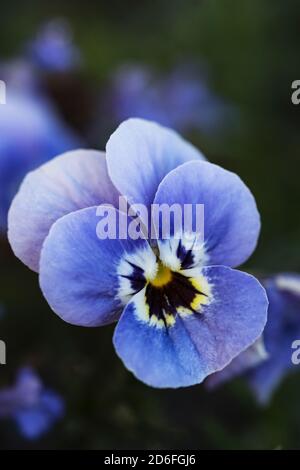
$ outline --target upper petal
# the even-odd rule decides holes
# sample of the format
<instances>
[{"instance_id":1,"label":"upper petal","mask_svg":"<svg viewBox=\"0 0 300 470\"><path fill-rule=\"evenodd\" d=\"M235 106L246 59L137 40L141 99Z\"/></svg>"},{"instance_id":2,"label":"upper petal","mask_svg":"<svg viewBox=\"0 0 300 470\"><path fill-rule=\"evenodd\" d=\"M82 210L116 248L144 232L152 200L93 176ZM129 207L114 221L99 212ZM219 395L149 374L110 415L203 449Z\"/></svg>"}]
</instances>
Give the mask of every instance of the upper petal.
<instances>
[{"instance_id":1,"label":"upper petal","mask_svg":"<svg viewBox=\"0 0 300 470\"><path fill-rule=\"evenodd\" d=\"M156 190L161 181L168 172L185 162L192 160L204 159L203 155L193 146L182 138L174 131L153 122L137 118L133 118L122 123L112 135L109 140L106 147L108 171L111 179L116 187L123 195L127 197L130 203L140 203L148 206L153 202Z\"/></svg>"},{"instance_id":2,"label":"upper petal","mask_svg":"<svg viewBox=\"0 0 300 470\"><path fill-rule=\"evenodd\" d=\"M244 262L251 254L256 246L260 228L260 218L254 198L250 191L237 175L209 162L197 162L193 161L184 164L172 171L164 178L159 187L155 197L154 203L158 205L167 204L170 208L174 203L182 206L190 204L195 215L197 205L204 204L204 246L207 257L204 263L209 265L216 264L234 267Z\"/></svg>"},{"instance_id":3,"label":"upper petal","mask_svg":"<svg viewBox=\"0 0 300 470\"><path fill-rule=\"evenodd\" d=\"M19 190L12 203L8 217L8 237L13 250L16 256L34 271L38 271L40 253L43 242L54 222L67 213L83 208L105 203L117 204L118 193L112 184L107 173L105 153L92 150L77 150L65 153L46 163L26 176Z\"/></svg>"},{"instance_id":4,"label":"upper petal","mask_svg":"<svg viewBox=\"0 0 300 470\"><path fill-rule=\"evenodd\" d=\"M144 315L151 310L151 306L145 307L145 290L139 292L126 307L117 325L114 336L114 343L116 350L128 369L133 372L135 376L147 384L157 387L174 387L187 386L202 382L208 375L225 367L231 360L248 347L261 335L266 321L268 301L264 289L255 278L247 274L225 267L220 266L203 268L202 273L211 287L212 297L208 303L202 306L201 311L184 315L178 310L173 326L167 327L156 327L149 320L149 314Z\"/></svg>"},{"instance_id":5,"label":"upper petal","mask_svg":"<svg viewBox=\"0 0 300 470\"><path fill-rule=\"evenodd\" d=\"M137 240L114 238L100 239L97 226L100 220L96 207L91 207L68 214L60 219L52 226L42 248L40 263L40 285L46 299L53 310L64 320L70 323L83 326L99 326L116 320L122 307L122 303L119 297L118 267L125 254L131 254L142 248L149 251L155 259L152 251L147 242L141 239ZM111 216L112 223L125 226L127 215L118 211L111 207L106 207L107 213Z\"/></svg>"}]
</instances>

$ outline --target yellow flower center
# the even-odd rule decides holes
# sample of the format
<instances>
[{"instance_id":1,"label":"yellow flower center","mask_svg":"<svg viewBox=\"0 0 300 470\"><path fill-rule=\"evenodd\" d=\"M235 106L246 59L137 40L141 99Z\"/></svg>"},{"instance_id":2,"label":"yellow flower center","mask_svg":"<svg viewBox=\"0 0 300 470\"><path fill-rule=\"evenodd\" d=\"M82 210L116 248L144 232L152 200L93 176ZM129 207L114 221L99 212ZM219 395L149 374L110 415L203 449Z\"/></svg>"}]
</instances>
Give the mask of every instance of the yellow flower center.
<instances>
[{"instance_id":1,"label":"yellow flower center","mask_svg":"<svg viewBox=\"0 0 300 470\"><path fill-rule=\"evenodd\" d=\"M169 283L172 279L172 273L170 269L160 262L159 261L158 268L155 278L149 282L155 287L160 288L164 286Z\"/></svg>"}]
</instances>

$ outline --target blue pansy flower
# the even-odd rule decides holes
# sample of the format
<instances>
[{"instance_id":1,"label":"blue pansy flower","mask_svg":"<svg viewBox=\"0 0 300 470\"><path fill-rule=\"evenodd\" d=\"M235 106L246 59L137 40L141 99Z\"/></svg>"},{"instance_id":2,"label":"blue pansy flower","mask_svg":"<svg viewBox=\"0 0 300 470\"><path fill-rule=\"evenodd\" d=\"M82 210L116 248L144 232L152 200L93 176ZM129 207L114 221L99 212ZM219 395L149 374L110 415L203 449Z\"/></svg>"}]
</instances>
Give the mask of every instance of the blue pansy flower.
<instances>
[{"instance_id":1,"label":"blue pansy flower","mask_svg":"<svg viewBox=\"0 0 300 470\"><path fill-rule=\"evenodd\" d=\"M80 145L80 141L75 135L60 119L51 105L35 88L35 82L31 80L30 70L22 65L14 64L13 70L7 71L7 65L5 69L5 74L8 78L6 104L0 106L0 231L5 231L7 226L7 214L10 203L26 173L40 165L56 155ZM25 80L22 83L22 76Z\"/></svg>"},{"instance_id":2,"label":"blue pansy flower","mask_svg":"<svg viewBox=\"0 0 300 470\"><path fill-rule=\"evenodd\" d=\"M17 424L22 435L28 439L35 439L46 433L64 413L64 403L61 397L55 392L44 387L42 382L33 369L24 366L18 373L15 385L9 388L4 388L0 390L0 419L6 418L14 419Z\"/></svg>"},{"instance_id":3,"label":"blue pansy flower","mask_svg":"<svg viewBox=\"0 0 300 470\"><path fill-rule=\"evenodd\" d=\"M138 378L147 384L157 387L179 387L200 383L208 375L226 366L232 359L249 346L261 335L266 321L267 301L265 291L257 280L251 275L232 269L246 260L255 248L260 228L260 219L253 196L238 176L206 161L198 150L173 131L151 122L138 119L131 119L121 124L107 142L106 154L94 151L76 151L60 156L33 172L28 174L12 204L9 215L9 240L16 255L33 270L39 271L41 289L52 309L64 320L75 325L98 326L118 321L113 340L116 351L126 366ZM165 205L205 204L205 242L199 245L182 230L179 238L171 231L169 239L158 239L155 245L143 238L123 237L100 239L97 234L99 204L105 204L107 213L124 227L129 225L128 214L115 208L121 193L131 205L142 204L149 208L152 204Z\"/></svg>"},{"instance_id":4,"label":"blue pansy flower","mask_svg":"<svg viewBox=\"0 0 300 470\"><path fill-rule=\"evenodd\" d=\"M300 275L291 273L281 273L263 281L269 299L268 320L263 335L254 347L250 348L237 357L225 368L208 379L208 386L215 386L238 375L243 374L258 400L262 404L267 404L276 388L287 373L297 370L297 364L293 364L292 357L294 352L293 347L294 341L300 340Z\"/></svg>"},{"instance_id":5,"label":"blue pansy flower","mask_svg":"<svg viewBox=\"0 0 300 470\"><path fill-rule=\"evenodd\" d=\"M211 91L204 77L194 67L179 65L164 76L157 76L152 68L141 65L128 64L123 66L115 72L112 83L109 106L118 122L133 116L153 120L163 125L171 127L179 131L184 132L195 129L200 129L205 132L220 128L228 118L233 116L232 109L227 105Z\"/></svg>"},{"instance_id":6,"label":"blue pansy flower","mask_svg":"<svg viewBox=\"0 0 300 470\"><path fill-rule=\"evenodd\" d=\"M63 72L67 71L77 66L80 62L80 53L74 44L71 30L67 21L58 18L49 21L41 27L36 37L26 45L26 55L30 61L41 69L46 71Z\"/></svg>"}]
</instances>

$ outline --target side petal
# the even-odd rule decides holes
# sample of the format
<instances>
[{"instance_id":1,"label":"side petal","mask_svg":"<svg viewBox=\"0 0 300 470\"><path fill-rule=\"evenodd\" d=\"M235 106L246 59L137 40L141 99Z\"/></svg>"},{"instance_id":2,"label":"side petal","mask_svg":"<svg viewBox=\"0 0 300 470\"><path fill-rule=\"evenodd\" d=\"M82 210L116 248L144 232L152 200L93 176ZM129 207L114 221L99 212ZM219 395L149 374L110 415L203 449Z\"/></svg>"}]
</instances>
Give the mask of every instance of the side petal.
<instances>
[{"instance_id":1,"label":"side petal","mask_svg":"<svg viewBox=\"0 0 300 470\"><path fill-rule=\"evenodd\" d=\"M204 247L207 258L205 264L210 265L225 265L233 267L240 265L249 257L255 248L260 230L260 218L254 198L250 191L237 175L209 162L196 162L192 161L184 164L169 173L161 183L155 197L154 204L160 205L165 204L169 207L175 204L181 205L183 214L184 205L190 204L194 214L200 204L204 205ZM155 230L160 234L161 227Z\"/></svg>"},{"instance_id":2,"label":"side petal","mask_svg":"<svg viewBox=\"0 0 300 470\"><path fill-rule=\"evenodd\" d=\"M59 219L52 227L43 245L40 262L40 285L43 293L51 308L64 320L72 324L84 326L97 326L113 322L118 318L122 303L118 296L119 283L117 270L124 253L129 255L142 247L153 254L151 249L145 240L118 239L100 239L97 234L99 219L96 206L71 213ZM124 223L128 216L110 207L105 208L113 223Z\"/></svg>"},{"instance_id":3,"label":"side petal","mask_svg":"<svg viewBox=\"0 0 300 470\"><path fill-rule=\"evenodd\" d=\"M118 198L118 193L112 184L107 173L105 153L92 150L77 150L65 153L46 163L26 176L20 188L11 205L8 216L8 237L12 248L15 254L25 264L34 271L38 271L41 247L53 223L64 215L79 209L105 203L117 204Z\"/></svg>"},{"instance_id":4,"label":"side petal","mask_svg":"<svg viewBox=\"0 0 300 470\"><path fill-rule=\"evenodd\" d=\"M268 301L264 289L255 278L247 274L225 267L220 266L203 268L202 273L211 287L212 296L209 302L201 307L201 312L182 315L179 309L172 327L156 327L147 320L149 309L145 302L145 289L137 294L126 307L117 325L114 335L114 345L118 354L128 369L133 372L135 376L147 384L156 387L179 387L188 386L202 382L207 376L225 367L231 360L248 347L261 335L266 322Z\"/></svg>"},{"instance_id":5,"label":"side petal","mask_svg":"<svg viewBox=\"0 0 300 470\"><path fill-rule=\"evenodd\" d=\"M205 157L193 146L182 138L174 131L153 122L136 118L132 118L122 123L112 135L109 140L106 147L108 171L111 179L114 184L123 195L126 196L130 204L142 204L149 206L153 202L155 194L159 184L166 174L181 164L191 160L201 160Z\"/></svg>"}]
</instances>

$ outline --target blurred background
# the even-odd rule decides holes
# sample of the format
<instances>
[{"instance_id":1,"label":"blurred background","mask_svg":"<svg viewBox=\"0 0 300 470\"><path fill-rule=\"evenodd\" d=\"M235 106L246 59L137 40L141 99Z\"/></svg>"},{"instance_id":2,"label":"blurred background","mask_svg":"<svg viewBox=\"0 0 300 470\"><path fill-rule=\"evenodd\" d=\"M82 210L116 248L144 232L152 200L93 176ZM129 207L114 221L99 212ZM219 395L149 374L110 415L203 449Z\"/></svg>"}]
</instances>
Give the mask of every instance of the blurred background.
<instances>
[{"instance_id":1,"label":"blurred background","mask_svg":"<svg viewBox=\"0 0 300 470\"><path fill-rule=\"evenodd\" d=\"M300 271L299 175L300 171L300 108L291 103L291 82L300 78L300 3L290 0L248 0L241 2L230 0L149 0L81 2L52 1L48 4L35 1L19 2L12 0L1 4L0 19L0 79L7 83L7 104L0 107L0 339L7 343L7 365L0 365L0 448L67 449L172 449L252 449L299 448L300 437L299 372L286 377L267 406L261 408L242 379L237 379L210 393L201 385L179 390L158 390L150 388L135 379L124 367L115 354L111 339L114 327L86 329L68 325L51 312L39 289L37 277L12 255L6 239L6 216L10 201L26 172L64 151L81 146L103 149L109 136L123 119L132 116L150 118L174 128L200 148L209 160L237 173L252 190L262 217L262 231L258 249L244 268L258 275L267 275L282 271ZM19 416L19 403L30 398L32 390L44 393L40 409L35 409L32 416ZM1 395L14 409L9 413L1 412Z\"/></svg>"}]
</instances>

